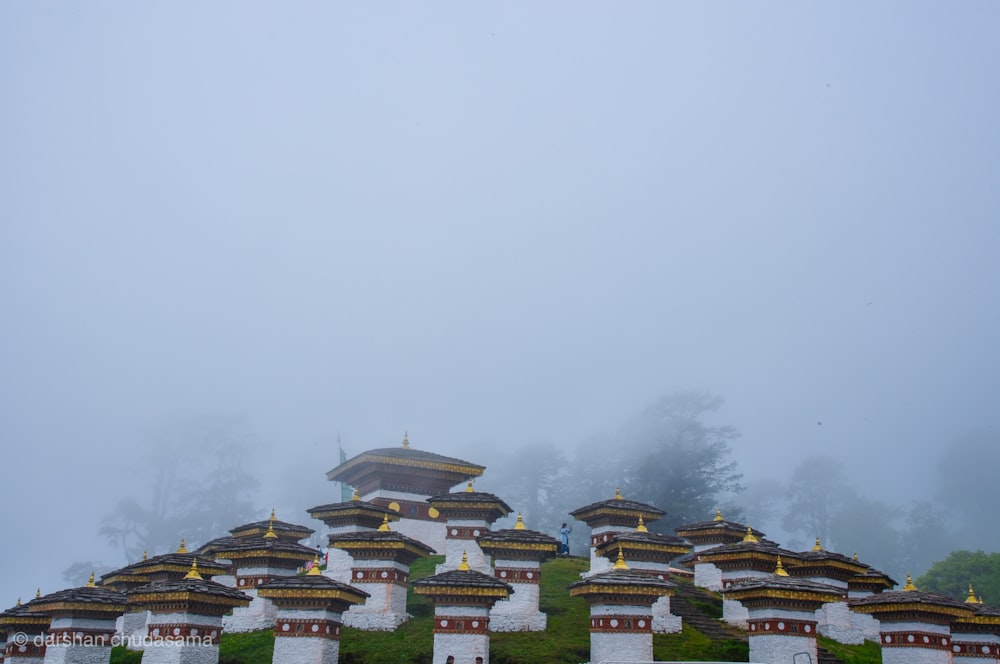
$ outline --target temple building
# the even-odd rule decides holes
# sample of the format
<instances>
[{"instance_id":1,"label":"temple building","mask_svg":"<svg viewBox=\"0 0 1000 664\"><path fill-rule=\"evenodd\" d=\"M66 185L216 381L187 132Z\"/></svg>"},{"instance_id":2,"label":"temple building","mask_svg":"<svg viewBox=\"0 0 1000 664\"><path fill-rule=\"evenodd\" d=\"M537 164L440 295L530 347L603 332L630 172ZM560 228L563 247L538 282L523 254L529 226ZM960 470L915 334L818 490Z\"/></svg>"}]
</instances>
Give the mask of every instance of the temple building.
<instances>
[{"instance_id":1,"label":"temple building","mask_svg":"<svg viewBox=\"0 0 1000 664\"><path fill-rule=\"evenodd\" d=\"M15 606L0 614L0 626L7 634L5 645L3 664L39 664L43 661L46 650L44 639L51 622L51 617L40 611L32 611L32 604L42 596L38 591L35 599L22 604L20 598ZM15 635L24 635L18 639Z\"/></svg>"},{"instance_id":2,"label":"temple building","mask_svg":"<svg viewBox=\"0 0 1000 664\"><path fill-rule=\"evenodd\" d=\"M391 523L400 519L398 512L362 500L356 490L349 501L316 506L306 511L313 517L321 521L328 527L328 536L350 533L375 531L387 518ZM345 549L329 548L327 555L327 563L324 574L332 579L345 583L350 583L353 559Z\"/></svg>"},{"instance_id":3,"label":"temple building","mask_svg":"<svg viewBox=\"0 0 1000 664\"><path fill-rule=\"evenodd\" d=\"M142 660L143 664L185 664L191 662L202 664L216 664L219 656L219 639L223 629L222 616L234 608L248 605L251 598L238 590L205 579L199 574L197 561L192 561L188 572L183 579L152 584L126 591L127 603L151 611L147 625L149 641L145 645Z\"/></svg>"},{"instance_id":4,"label":"temple building","mask_svg":"<svg viewBox=\"0 0 1000 664\"><path fill-rule=\"evenodd\" d=\"M506 599L498 600L491 610L490 630L497 632L520 631L545 631L548 617L539 609L541 572L541 563L557 555L559 541L546 534L525 528L522 517L519 513L514 528L486 532L478 537L479 548L486 554L493 557L493 573L496 578L511 585L512 595Z\"/></svg>"},{"instance_id":5,"label":"temple building","mask_svg":"<svg viewBox=\"0 0 1000 664\"><path fill-rule=\"evenodd\" d=\"M657 579L669 582L671 565L672 560L690 553L691 545L677 536L649 532L641 516L640 523L634 531L616 534L606 543L602 543L595 548L596 553L613 562L619 550L629 562L629 568L636 572L645 573ZM682 628L681 618L670 613L670 595L663 595L652 605L652 625L654 633L673 633L680 632Z\"/></svg>"},{"instance_id":6,"label":"temple building","mask_svg":"<svg viewBox=\"0 0 1000 664\"><path fill-rule=\"evenodd\" d=\"M388 631L393 630L409 618L406 608L406 601L410 564L418 558L433 554L434 550L419 541L390 529L387 514L377 531L348 532L329 536L330 546L347 552L352 558L351 585L365 591L369 596L364 604L352 606L343 616L344 624L361 629Z\"/></svg>"},{"instance_id":7,"label":"temple building","mask_svg":"<svg viewBox=\"0 0 1000 664\"><path fill-rule=\"evenodd\" d=\"M590 605L591 663L596 664L603 662L650 662L653 658L652 607L658 598L674 593L674 584L643 573L630 570L620 550L615 563L609 571L590 576L569 585L571 596L584 598Z\"/></svg>"},{"instance_id":8,"label":"temple building","mask_svg":"<svg viewBox=\"0 0 1000 664\"><path fill-rule=\"evenodd\" d=\"M59 591L34 600L28 610L42 615L51 620L48 629L45 662L96 664L109 662L116 629L116 619L126 611L126 597L124 593L95 585L93 573L86 586Z\"/></svg>"},{"instance_id":9,"label":"temple building","mask_svg":"<svg viewBox=\"0 0 1000 664\"><path fill-rule=\"evenodd\" d=\"M611 499L593 503L570 512L575 519L585 522L591 529L590 540L590 568L588 574L595 574L610 570L613 566L607 559L597 553L596 548L610 541L616 534L629 532L637 528L641 519L647 524L662 518L666 513L662 510L653 506L623 498L620 489L616 488L615 496Z\"/></svg>"},{"instance_id":10,"label":"temple building","mask_svg":"<svg viewBox=\"0 0 1000 664\"><path fill-rule=\"evenodd\" d=\"M771 663L796 661L796 655L808 654L810 663L818 660L816 611L825 604L843 601L847 589L802 578L791 578L784 569L779 558L773 574L749 579L728 588L725 592L726 600L740 603L748 612L750 661Z\"/></svg>"},{"instance_id":11,"label":"temple building","mask_svg":"<svg viewBox=\"0 0 1000 664\"><path fill-rule=\"evenodd\" d=\"M718 592L723 589L723 575L721 570L712 563L700 559L698 553L718 547L742 542L748 533L759 541L764 541L765 534L746 525L726 520L722 515L721 510L717 510L715 517L710 521L692 523L675 528L676 535L692 543L693 547L693 554L686 563L694 568L694 584L699 587Z\"/></svg>"},{"instance_id":12,"label":"temple building","mask_svg":"<svg viewBox=\"0 0 1000 664\"><path fill-rule=\"evenodd\" d=\"M277 609L267 598L258 596L255 588L275 578L294 576L299 570L316 557L317 551L298 542L315 531L308 528L278 521L273 510L269 520L239 527L230 531L233 536L223 541L215 541L210 548L218 559L229 561L232 573L216 581L245 592L252 599L248 606L234 608L232 613L224 617L223 626L226 632L247 632L274 627Z\"/></svg>"},{"instance_id":13,"label":"temple building","mask_svg":"<svg viewBox=\"0 0 1000 664\"><path fill-rule=\"evenodd\" d=\"M955 664L979 664L985 660L1000 661L1000 609L983 604L981 599L976 597L971 584L966 602L973 610L973 615L959 618L951 625L953 660Z\"/></svg>"},{"instance_id":14,"label":"temple building","mask_svg":"<svg viewBox=\"0 0 1000 664\"><path fill-rule=\"evenodd\" d=\"M742 541L734 544L726 544L702 551L696 554L696 565L709 564L719 571L721 576L719 590L725 593L728 588L756 578L771 577L781 560L784 569L792 570L797 563L797 554L779 547L772 542L760 539L752 528L747 527ZM741 603L724 597L723 604L723 620L730 624L746 629L749 621L749 612Z\"/></svg>"},{"instance_id":15,"label":"temple building","mask_svg":"<svg viewBox=\"0 0 1000 664\"><path fill-rule=\"evenodd\" d=\"M495 603L508 597L513 590L511 586L491 575L484 574L471 569L465 560L455 569L414 582L414 593L425 596L433 602L435 609L433 634L434 638L433 664L489 664L489 642L490 610Z\"/></svg>"},{"instance_id":16,"label":"temple building","mask_svg":"<svg viewBox=\"0 0 1000 664\"><path fill-rule=\"evenodd\" d=\"M274 630L275 639L272 664L337 664L339 656L342 615L350 606L364 602L368 595L364 591L334 580L321 574L318 556L307 575L288 577L276 577L257 587L259 596L273 603L278 608Z\"/></svg>"},{"instance_id":17,"label":"temple building","mask_svg":"<svg viewBox=\"0 0 1000 664\"><path fill-rule=\"evenodd\" d=\"M953 664L953 649L951 628L952 622L966 622L976 614L973 606L943 595L919 591L908 576L904 590L885 592L858 599L848 600L851 610L871 615L880 622L880 639L883 664Z\"/></svg>"},{"instance_id":18,"label":"temple building","mask_svg":"<svg viewBox=\"0 0 1000 664\"><path fill-rule=\"evenodd\" d=\"M445 545L445 561L435 569L439 573L455 569L464 561L471 569L491 575L493 570L488 560L476 540L488 532L495 521L510 514L512 510L505 502L494 494L475 491L470 479L465 490L432 497L428 501L432 509L436 509L440 519L444 521L446 526Z\"/></svg>"},{"instance_id":19,"label":"temple building","mask_svg":"<svg viewBox=\"0 0 1000 664\"><path fill-rule=\"evenodd\" d=\"M401 518L394 528L400 533L417 540L437 551L447 551L445 526L437 510L427 503L428 498L448 493L456 486L481 475L486 467L462 460L412 448L405 434L401 446L374 449L364 452L327 472L327 479L354 486L361 499L398 512Z\"/></svg>"}]
</instances>

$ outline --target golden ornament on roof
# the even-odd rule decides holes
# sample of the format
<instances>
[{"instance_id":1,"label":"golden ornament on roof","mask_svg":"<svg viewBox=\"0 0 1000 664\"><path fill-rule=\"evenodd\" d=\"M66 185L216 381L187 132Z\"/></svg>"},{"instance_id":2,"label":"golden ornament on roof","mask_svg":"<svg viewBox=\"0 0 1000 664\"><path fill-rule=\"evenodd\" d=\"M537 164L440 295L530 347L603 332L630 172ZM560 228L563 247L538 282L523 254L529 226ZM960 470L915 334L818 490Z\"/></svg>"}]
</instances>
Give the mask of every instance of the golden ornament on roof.
<instances>
[{"instance_id":1,"label":"golden ornament on roof","mask_svg":"<svg viewBox=\"0 0 1000 664\"><path fill-rule=\"evenodd\" d=\"M917 587L913 583L909 572L906 576L906 582L902 590L907 591L916 591Z\"/></svg>"},{"instance_id":2,"label":"golden ornament on roof","mask_svg":"<svg viewBox=\"0 0 1000 664\"><path fill-rule=\"evenodd\" d=\"M637 528L636 527L637 532L648 532L648 530L644 523L642 515L640 515L639 518Z\"/></svg>"},{"instance_id":3,"label":"golden ornament on roof","mask_svg":"<svg viewBox=\"0 0 1000 664\"><path fill-rule=\"evenodd\" d=\"M354 486L353 491L351 498L352 501L360 501L361 497L356 486L355 488Z\"/></svg>"},{"instance_id":4,"label":"golden ornament on roof","mask_svg":"<svg viewBox=\"0 0 1000 664\"><path fill-rule=\"evenodd\" d=\"M321 575L319 555L317 554L314 559L313 564L307 574L312 576Z\"/></svg>"},{"instance_id":5,"label":"golden ornament on roof","mask_svg":"<svg viewBox=\"0 0 1000 664\"><path fill-rule=\"evenodd\" d=\"M467 486L465 490L465 492L469 493L474 492L473 484L473 480L470 478L468 481Z\"/></svg>"},{"instance_id":6,"label":"golden ornament on roof","mask_svg":"<svg viewBox=\"0 0 1000 664\"><path fill-rule=\"evenodd\" d=\"M742 542L755 543L759 542L759 539L754 535L751 527L747 526L746 534L743 536Z\"/></svg>"},{"instance_id":7,"label":"golden ornament on roof","mask_svg":"<svg viewBox=\"0 0 1000 664\"><path fill-rule=\"evenodd\" d=\"M822 551L823 549L821 543L820 537L817 536L815 540L815 544L812 548L813 551Z\"/></svg>"},{"instance_id":8,"label":"golden ornament on roof","mask_svg":"<svg viewBox=\"0 0 1000 664\"><path fill-rule=\"evenodd\" d=\"M621 495L620 487L616 487L615 492L614 499L617 500L622 500L623 498L622 493Z\"/></svg>"},{"instance_id":9,"label":"golden ornament on roof","mask_svg":"<svg viewBox=\"0 0 1000 664\"><path fill-rule=\"evenodd\" d=\"M627 570L629 569L625 561L621 544L619 544L618 550L618 554L617 559L612 569L621 570Z\"/></svg>"},{"instance_id":10,"label":"golden ornament on roof","mask_svg":"<svg viewBox=\"0 0 1000 664\"><path fill-rule=\"evenodd\" d=\"M786 577L790 575L787 572L783 567L781 558L779 555L777 558L777 562L775 571L775 575Z\"/></svg>"},{"instance_id":11,"label":"golden ornament on roof","mask_svg":"<svg viewBox=\"0 0 1000 664\"><path fill-rule=\"evenodd\" d=\"M197 560L193 559L191 567L187 574L183 577L184 579L203 580L203 578L198 571L197 566Z\"/></svg>"},{"instance_id":12,"label":"golden ornament on roof","mask_svg":"<svg viewBox=\"0 0 1000 664\"><path fill-rule=\"evenodd\" d=\"M717 513L713 519L714 522L720 522L724 521L724 519L721 512L721 509L717 509Z\"/></svg>"},{"instance_id":13,"label":"golden ornament on roof","mask_svg":"<svg viewBox=\"0 0 1000 664\"><path fill-rule=\"evenodd\" d=\"M185 542L185 540L182 536L178 549L177 548L176 553L188 553Z\"/></svg>"},{"instance_id":14,"label":"golden ornament on roof","mask_svg":"<svg viewBox=\"0 0 1000 664\"><path fill-rule=\"evenodd\" d=\"M965 601L967 603L974 604L978 603L976 596L974 592L973 586L970 582L968 589L968 596Z\"/></svg>"},{"instance_id":15,"label":"golden ornament on roof","mask_svg":"<svg viewBox=\"0 0 1000 664\"><path fill-rule=\"evenodd\" d=\"M402 447L406 449L410 449L410 443L408 439L408 432L404 430L404 436L402 442Z\"/></svg>"},{"instance_id":16,"label":"golden ornament on roof","mask_svg":"<svg viewBox=\"0 0 1000 664\"><path fill-rule=\"evenodd\" d=\"M468 563L467 555L466 551L463 551L461 562L457 568L460 571L470 571L470 567Z\"/></svg>"},{"instance_id":17,"label":"golden ornament on roof","mask_svg":"<svg viewBox=\"0 0 1000 664\"><path fill-rule=\"evenodd\" d=\"M516 530L524 530L525 526L523 520L522 514L519 511L517 518L514 528Z\"/></svg>"},{"instance_id":18,"label":"golden ornament on roof","mask_svg":"<svg viewBox=\"0 0 1000 664\"><path fill-rule=\"evenodd\" d=\"M377 530L381 532L390 532L388 515L386 514L383 519L382 523Z\"/></svg>"},{"instance_id":19,"label":"golden ornament on roof","mask_svg":"<svg viewBox=\"0 0 1000 664\"><path fill-rule=\"evenodd\" d=\"M95 587L95 576L94 572L91 572L89 579L87 583L87 587Z\"/></svg>"}]
</instances>

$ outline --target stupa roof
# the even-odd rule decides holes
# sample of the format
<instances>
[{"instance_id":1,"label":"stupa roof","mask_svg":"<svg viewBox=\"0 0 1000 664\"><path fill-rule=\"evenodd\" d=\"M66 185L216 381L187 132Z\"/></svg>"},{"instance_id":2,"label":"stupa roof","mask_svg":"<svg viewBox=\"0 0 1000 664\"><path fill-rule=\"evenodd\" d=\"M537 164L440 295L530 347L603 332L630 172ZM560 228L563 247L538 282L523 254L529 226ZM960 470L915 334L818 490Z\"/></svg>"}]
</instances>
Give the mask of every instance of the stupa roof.
<instances>
[{"instance_id":1,"label":"stupa roof","mask_svg":"<svg viewBox=\"0 0 1000 664\"><path fill-rule=\"evenodd\" d=\"M537 560L542 560L555 556L558 551L559 541L547 534L523 528L513 528L487 532L475 539L482 550L491 555L499 555L503 557L527 557Z\"/></svg>"},{"instance_id":2,"label":"stupa roof","mask_svg":"<svg viewBox=\"0 0 1000 664\"><path fill-rule=\"evenodd\" d=\"M321 505L308 509L307 512L314 518L322 521L330 526L353 524L365 527L377 527L387 515L390 521L397 521L400 517L399 513L386 507L358 499L343 502Z\"/></svg>"},{"instance_id":3,"label":"stupa roof","mask_svg":"<svg viewBox=\"0 0 1000 664\"><path fill-rule=\"evenodd\" d=\"M215 582L199 578L186 578L184 579L167 581L125 591L129 604L139 605L171 603L194 603L204 605L217 605L221 607L247 606L252 598L238 590Z\"/></svg>"},{"instance_id":4,"label":"stupa roof","mask_svg":"<svg viewBox=\"0 0 1000 664\"><path fill-rule=\"evenodd\" d=\"M412 582L414 593L428 596L432 598L451 598L465 596L470 598L501 599L508 597L514 590L512 586L492 576L473 570L459 568Z\"/></svg>"},{"instance_id":5,"label":"stupa roof","mask_svg":"<svg viewBox=\"0 0 1000 664\"><path fill-rule=\"evenodd\" d=\"M675 532L681 537L688 539L695 543L737 541L743 538L748 529L747 525L724 519L719 509L713 520L681 525L675 528ZM750 528L750 532L759 539L763 539L766 535L761 531Z\"/></svg>"},{"instance_id":6,"label":"stupa roof","mask_svg":"<svg viewBox=\"0 0 1000 664\"><path fill-rule=\"evenodd\" d=\"M885 573L873 568L869 567L865 571L854 575L848 581L849 588L876 589L874 588L890 589L896 586L897 582Z\"/></svg>"},{"instance_id":7,"label":"stupa roof","mask_svg":"<svg viewBox=\"0 0 1000 664\"><path fill-rule=\"evenodd\" d=\"M196 551L197 554L212 557L221 548L227 547L241 540L232 536L223 536L209 541L199 547Z\"/></svg>"},{"instance_id":8,"label":"stupa roof","mask_svg":"<svg viewBox=\"0 0 1000 664\"><path fill-rule=\"evenodd\" d=\"M640 552L651 554L667 554L672 558L678 555L685 554L691 550L691 545L681 538L671 535L640 531L617 533L607 542L602 542L595 547L595 553L613 560L616 555L620 544L628 559L634 558Z\"/></svg>"},{"instance_id":9,"label":"stupa roof","mask_svg":"<svg viewBox=\"0 0 1000 664\"><path fill-rule=\"evenodd\" d=\"M269 539L262 537L247 538L236 538L227 546L220 546L215 553L221 558L235 562L244 559L256 559L260 558L285 559L295 562L306 562L312 560L318 550L291 540Z\"/></svg>"},{"instance_id":10,"label":"stupa roof","mask_svg":"<svg viewBox=\"0 0 1000 664\"><path fill-rule=\"evenodd\" d=\"M774 574L768 576L750 579L730 587L724 591L725 598L743 601L792 602L814 602L818 604L841 601L845 598L846 591L838 587L805 579Z\"/></svg>"},{"instance_id":11,"label":"stupa roof","mask_svg":"<svg viewBox=\"0 0 1000 664\"><path fill-rule=\"evenodd\" d=\"M379 466L442 472L457 477L452 486L469 477L481 476L486 467L460 459L416 449L409 446L408 437L404 437L403 446L378 448L366 451L327 472L327 478L331 481L340 481L354 486L358 486L358 480L368 472L370 467Z\"/></svg>"},{"instance_id":12,"label":"stupa roof","mask_svg":"<svg viewBox=\"0 0 1000 664\"><path fill-rule=\"evenodd\" d=\"M417 540L396 532L388 530L375 530L329 535L329 546L347 551L355 558L383 558L389 555L411 561L437 552L434 549Z\"/></svg>"},{"instance_id":13,"label":"stupa roof","mask_svg":"<svg viewBox=\"0 0 1000 664\"><path fill-rule=\"evenodd\" d=\"M0 614L0 625L22 625L26 624L45 625L50 622L50 617L42 611L31 611L37 598L27 602L18 604L1 613Z\"/></svg>"},{"instance_id":14,"label":"stupa roof","mask_svg":"<svg viewBox=\"0 0 1000 664\"><path fill-rule=\"evenodd\" d=\"M328 600L339 600L351 603L361 603L371 595L359 588L335 580L321 574L307 574L302 575L283 577L276 577L256 587L261 597L288 599L305 598Z\"/></svg>"},{"instance_id":15,"label":"stupa roof","mask_svg":"<svg viewBox=\"0 0 1000 664\"><path fill-rule=\"evenodd\" d=\"M138 574L146 575L160 573L177 574L182 576L187 573L191 566L193 561L197 561L199 571L206 576L226 574L229 570L228 566L218 563L214 559L191 552L183 553L174 552L155 556L134 563L102 577L102 582L105 577L121 573Z\"/></svg>"},{"instance_id":16,"label":"stupa roof","mask_svg":"<svg viewBox=\"0 0 1000 664\"><path fill-rule=\"evenodd\" d=\"M915 615L934 616L949 616L953 618L968 618L974 616L975 606L940 594L921 591L914 588L885 592L855 599L850 599L848 603L851 609L859 612L872 614L881 620L894 614L911 617ZM908 582L907 587L913 588L912 584Z\"/></svg>"},{"instance_id":17,"label":"stupa roof","mask_svg":"<svg viewBox=\"0 0 1000 664\"><path fill-rule=\"evenodd\" d=\"M35 612L40 612L50 615L70 611L88 610L102 612L123 613L126 609L126 597L124 593L98 586L84 586L59 591L37 598L30 603L30 611Z\"/></svg>"},{"instance_id":18,"label":"stupa roof","mask_svg":"<svg viewBox=\"0 0 1000 664\"><path fill-rule=\"evenodd\" d=\"M250 538L264 536L270 529L280 539L288 539L296 541L306 538L313 534L315 530L303 525L289 523L277 519L273 510L271 518L238 526L229 531L234 538Z\"/></svg>"},{"instance_id":19,"label":"stupa roof","mask_svg":"<svg viewBox=\"0 0 1000 664\"><path fill-rule=\"evenodd\" d=\"M652 597L668 595L672 594L677 585L672 582L651 576L647 572L629 569L613 569L572 583L568 586L571 596L602 596L611 595L630 596L636 598L636 603L641 603L639 597Z\"/></svg>"},{"instance_id":20,"label":"stupa roof","mask_svg":"<svg viewBox=\"0 0 1000 664\"><path fill-rule=\"evenodd\" d=\"M665 511L648 504L622 498L621 491L616 489L616 493L614 497L608 500L598 501L572 511L570 515L589 524L599 524L605 522L611 522L622 525L627 524L634 528L641 516L645 522L655 521L666 515Z\"/></svg>"},{"instance_id":21,"label":"stupa roof","mask_svg":"<svg viewBox=\"0 0 1000 664\"><path fill-rule=\"evenodd\" d=\"M466 490L434 496L427 499L428 503L445 517L460 518L464 516L483 516L490 522L508 515L513 511L508 504L495 494L471 490L472 485L471 480Z\"/></svg>"}]
</instances>

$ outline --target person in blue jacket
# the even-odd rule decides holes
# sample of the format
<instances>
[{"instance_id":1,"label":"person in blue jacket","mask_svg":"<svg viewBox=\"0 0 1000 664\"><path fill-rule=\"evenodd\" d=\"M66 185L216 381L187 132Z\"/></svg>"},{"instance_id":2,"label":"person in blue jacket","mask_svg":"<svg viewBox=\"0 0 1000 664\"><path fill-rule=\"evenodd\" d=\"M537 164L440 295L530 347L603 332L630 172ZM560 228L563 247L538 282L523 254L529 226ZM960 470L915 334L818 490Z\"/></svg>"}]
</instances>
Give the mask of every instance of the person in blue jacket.
<instances>
[{"instance_id":1,"label":"person in blue jacket","mask_svg":"<svg viewBox=\"0 0 1000 664\"><path fill-rule=\"evenodd\" d=\"M573 529L564 522L560 530L561 546L560 555L569 556L569 536Z\"/></svg>"}]
</instances>

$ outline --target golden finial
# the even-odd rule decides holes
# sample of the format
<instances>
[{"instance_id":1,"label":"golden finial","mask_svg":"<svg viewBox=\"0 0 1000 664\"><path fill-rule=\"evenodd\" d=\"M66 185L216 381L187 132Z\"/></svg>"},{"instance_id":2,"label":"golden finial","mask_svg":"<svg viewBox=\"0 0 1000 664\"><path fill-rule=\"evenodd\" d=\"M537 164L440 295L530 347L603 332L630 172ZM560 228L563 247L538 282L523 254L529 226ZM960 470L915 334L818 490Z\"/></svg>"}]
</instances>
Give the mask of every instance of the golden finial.
<instances>
[{"instance_id":1,"label":"golden finial","mask_svg":"<svg viewBox=\"0 0 1000 664\"><path fill-rule=\"evenodd\" d=\"M182 537L180 541L180 544L176 552L177 553L188 553L185 542L184 538Z\"/></svg>"},{"instance_id":2,"label":"golden finial","mask_svg":"<svg viewBox=\"0 0 1000 664\"><path fill-rule=\"evenodd\" d=\"M269 520L270 522L274 522L276 519L276 511L274 507L272 507L272 511L270 515Z\"/></svg>"},{"instance_id":3,"label":"golden finial","mask_svg":"<svg viewBox=\"0 0 1000 664\"><path fill-rule=\"evenodd\" d=\"M754 535L751 527L747 525L747 530L744 536L742 542L755 543L759 542L759 539Z\"/></svg>"},{"instance_id":4,"label":"golden finial","mask_svg":"<svg viewBox=\"0 0 1000 664\"><path fill-rule=\"evenodd\" d=\"M972 584L970 582L968 589L968 596L965 601L965 603L970 604L974 604L978 603Z\"/></svg>"},{"instance_id":5,"label":"golden finial","mask_svg":"<svg viewBox=\"0 0 1000 664\"><path fill-rule=\"evenodd\" d=\"M463 571L468 571L471 569L468 563L467 555L466 551L463 551L462 560L456 570Z\"/></svg>"},{"instance_id":6,"label":"golden finial","mask_svg":"<svg viewBox=\"0 0 1000 664\"><path fill-rule=\"evenodd\" d=\"M853 559L856 563L857 562L859 561L859 557L857 552L855 551L853 555Z\"/></svg>"},{"instance_id":7,"label":"golden finial","mask_svg":"<svg viewBox=\"0 0 1000 664\"><path fill-rule=\"evenodd\" d=\"M514 527L515 530L524 530L525 526L523 520L522 514L519 511L518 515L517 520Z\"/></svg>"},{"instance_id":8,"label":"golden finial","mask_svg":"<svg viewBox=\"0 0 1000 664\"><path fill-rule=\"evenodd\" d=\"M388 514L386 514L381 525L376 529L381 532L390 532Z\"/></svg>"},{"instance_id":9,"label":"golden finial","mask_svg":"<svg viewBox=\"0 0 1000 664\"><path fill-rule=\"evenodd\" d=\"M619 549L617 559L612 569L621 570L627 570L629 569L625 561L621 544L619 544Z\"/></svg>"},{"instance_id":10,"label":"golden finial","mask_svg":"<svg viewBox=\"0 0 1000 664\"><path fill-rule=\"evenodd\" d=\"M40 587L36 589L36 592L35 599L37 599L41 598L41 596Z\"/></svg>"},{"instance_id":11,"label":"golden finial","mask_svg":"<svg viewBox=\"0 0 1000 664\"><path fill-rule=\"evenodd\" d=\"M96 586L95 581L95 576L94 572L91 572L89 579L87 583L87 587L94 587Z\"/></svg>"},{"instance_id":12,"label":"golden finial","mask_svg":"<svg viewBox=\"0 0 1000 664\"><path fill-rule=\"evenodd\" d=\"M978 599L977 603L980 605L984 605L984 601L981 596Z\"/></svg>"},{"instance_id":13,"label":"golden finial","mask_svg":"<svg viewBox=\"0 0 1000 664\"><path fill-rule=\"evenodd\" d=\"M19 596L16 605L17 606L21 606L22 604L21 599Z\"/></svg>"},{"instance_id":14,"label":"golden finial","mask_svg":"<svg viewBox=\"0 0 1000 664\"><path fill-rule=\"evenodd\" d=\"M307 574L313 576L317 575L321 575L319 555L317 554L314 559L313 564Z\"/></svg>"},{"instance_id":15,"label":"golden finial","mask_svg":"<svg viewBox=\"0 0 1000 664\"><path fill-rule=\"evenodd\" d=\"M781 558L779 555L777 558L777 562L775 571L775 575L786 577L790 575L787 572L783 567Z\"/></svg>"},{"instance_id":16,"label":"golden finial","mask_svg":"<svg viewBox=\"0 0 1000 664\"><path fill-rule=\"evenodd\" d=\"M906 576L906 582L902 590L907 591L916 591L917 587L913 583L909 572Z\"/></svg>"},{"instance_id":17,"label":"golden finial","mask_svg":"<svg viewBox=\"0 0 1000 664\"><path fill-rule=\"evenodd\" d=\"M474 492L473 481L471 478L468 481L467 486L465 490L465 492L470 493Z\"/></svg>"},{"instance_id":18,"label":"golden finial","mask_svg":"<svg viewBox=\"0 0 1000 664\"><path fill-rule=\"evenodd\" d=\"M717 513L713 519L714 522L720 522L724 521L724 519L721 512L721 509L717 509Z\"/></svg>"},{"instance_id":19,"label":"golden finial","mask_svg":"<svg viewBox=\"0 0 1000 664\"><path fill-rule=\"evenodd\" d=\"M197 566L197 559L192 559L192 565L189 571L183 578L186 579L203 580L203 578L198 571Z\"/></svg>"},{"instance_id":20,"label":"golden finial","mask_svg":"<svg viewBox=\"0 0 1000 664\"><path fill-rule=\"evenodd\" d=\"M648 530L644 523L644 521L642 515L640 515L637 527L637 532L648 532Z\"/></svg>"},{"instance_id":21,"label":"golden finial","mask_svg":"<svg viewBox=\"0 0 1000 664\"><path fill-rule=\"evenodd\" d=\"M357 487L354 487L353 492L351 498L352 501L360 501L361 497L358 491Z\"/></svg>"},{"instance_id":22,"label":"golden finial","mask_svg":"<svg viewBox=\"0 0 1000 664\"><path fill-rule=\"evenodd\" d=\"M623 498L619 487L616 486L616 488L614 498L616 500L622 500Z\"/></svg>"},{"instance_id":23,"label":"golden finial","mask_svg":"<svg viewBox=\"0 0 1000 664\"><path fill-rule=\"evenodd\" d=\"M272 516L272 520L269 523L268 529L263 536L264 539L277 539L278 537L273 527L274 522Z\"/></svg>"},{"instance_id":24,"label":"golden finial","mask_svg":"<svg viewBox=\"0 0 1000 664\"><path fill-rule=\"evenodd\" d=\"M406 449L410 449L410 444L408 438L408 432L404 430L404 435L402 443L402 447Z\"/></svg>"},{"instance_id":25,"label":"golden finial","mask_svg":"<svg viewBox=\"0 0 1000 664\"><path fill-rule=\"evenodd\" d=\"M144 550L143 553L142 560L144 561L148 559L148 555L147 550Z\"/></svg>"},{"instance_id":26,"label":"golden finial","mask_svg":"<svg viewBox=\"0 0 1000 664\"><path fill-rule=\"evenodd\" d=\"M815 544L812 548L813 551L823 551L823 549L821 543L820 537L817 536L815 540Z\"/></svg>"}]
</instances>

